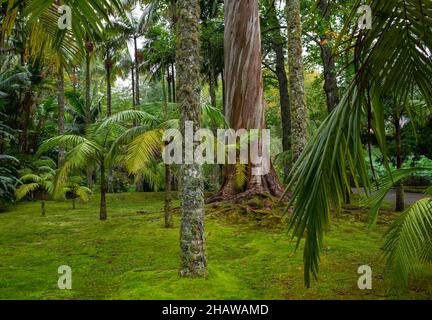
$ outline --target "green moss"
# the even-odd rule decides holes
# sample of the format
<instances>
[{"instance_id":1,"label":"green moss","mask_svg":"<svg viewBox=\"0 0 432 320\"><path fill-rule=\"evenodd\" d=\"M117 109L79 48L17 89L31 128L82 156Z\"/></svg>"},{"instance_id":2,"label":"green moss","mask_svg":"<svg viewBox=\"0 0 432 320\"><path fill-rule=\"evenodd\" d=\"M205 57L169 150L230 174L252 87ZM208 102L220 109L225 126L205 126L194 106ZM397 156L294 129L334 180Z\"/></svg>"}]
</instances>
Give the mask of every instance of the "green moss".
<instances>
[{"instance_id":1,"label":"green moss","mask_svg":"<svg viewBox=\"0 0 432 320\"><path fill-rule=\"evenodd\" d=\"M384 263L381 257L382 236L387 227L387 222L383 221L373 230L368 231L362 211L356 210L346 210L335 218L325 239L325 245L321 263L320 279L309 290L303 286L302 252L294 253L295 243L291 241L284 229L262 227L250 218L235 224L221 216L211 216L211 207L206 209L206 247L209 271L208 277L203 279L183 279L177 274L180 266L179 233L179 221L177 212L174 220L176 229L164 229L163 194L133 193L108 196L108 220L102 223L98 218L98 196L94 195L89 204L77 203L77 210L72 210L69 202L46 202L46 217L40 217L40 202L29 202L20 204L8 212L0 213L0 299L274 299L382 299L389 298L432 299L432 269L420 268L411 280L410 289L406 294L391 290L390 284L384 281ZM373 290L365 292L357 289L357 267L363 264L370 264L374 273ZM64 264L71 266L73 274L73 291L57 290L57 268ZM136 211L145 211L146 215L137 215Z\"/></svg>"}]
</instances>

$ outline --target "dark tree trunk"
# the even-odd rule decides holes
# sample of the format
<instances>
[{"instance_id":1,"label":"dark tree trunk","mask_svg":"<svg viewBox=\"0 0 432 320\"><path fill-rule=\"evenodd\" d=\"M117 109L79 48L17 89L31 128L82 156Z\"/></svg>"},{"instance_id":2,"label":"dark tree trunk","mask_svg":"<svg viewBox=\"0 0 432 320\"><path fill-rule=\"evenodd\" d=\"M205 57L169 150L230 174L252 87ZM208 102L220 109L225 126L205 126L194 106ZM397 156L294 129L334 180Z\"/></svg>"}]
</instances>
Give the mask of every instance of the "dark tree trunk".
<instances>
[{"instance_id":1,"label":"dark tree trunk","mask_svg":"<svg viewBox=\"0 0 432 320\"><path fill-rule=\"evenodd\" d=\"M177 48L176 53L178 82L177 99L179 103L181 132L185 137L185 125L188 120L193 122L195 132L200 129L201 108L199 103L200 85L200 27L199 23L200 15L200 6L198 0L178 0ZM207 275L207 266L205 252L204 225L204 200L202 166L196 163L181 165L180 171L181 226L180 231L181 265L180 275L194 277Z\"/></svg>"},{"instance_id":2,"label":"dark tree trunk","mask_svg":"<svg viewBox=\"0 0 432 320\"><path fill-rule=\"evenodd\" d=\"M57 83L58 95L58 129L59 135L64 135L65 131L64 113L65 111L65 99L64 82L64 78L63 67L61 66L59 67ZM60 148L59 150L58 159L58 167L60 167L64 164L65 158L65 152L64 148Z\"/></svg>"},{"instance_id":3,"label":"dark tree trunk","mask_svg":"<svg viewBox=\"0 0 432 320\"><path fill-rule=\"evenodd\" d=\"M395 129L396 151L397 169L401 169L403 164L402 156L401 139L401 131L400 118L397 116L395 120ZM404 187L402 181L397 183L396 190L396 211L398 212L402 212L405 210L404 191Z\"/></svg>"},{"instance_id":4,"label":"dark tree trunk","mask_svg":"<svg viewBox=\"0 0 432 320\"><path fill-rule=\"evenodd\" d=\"M224 69L226 94L225 115L231 128L235 130L244 129L265 129L263 87L261 65L261 40L258 1L239 0L225 3L225 34L224 47L225 65ZM248 173L246 190L239 190L236 186L236 165L227 165L224 171L224 179L219 194L208 199L208 203L240 197L250 198L257 194L266 194L279 197L283 194L283 189L272 166L269 173L265 175L252 175L252 166L248 165Z\"/></svg>"},{"instance_id":5,"label":"dark tree trunk","mask_svg":"<svg viewBox=\"0 0 432 320\"><path fill-rule=\"evenodd\" d=\"M169 102L174 102L173 100L172 93L171 80L171 76L169 70L169 68L167 68L166 73L168 88L168 98Z\"/></svg>"},{"instance_id":6,"label":"dark tree trunk","mask_svg":"<svg viewBox=\"0 0 432 320\"><path fill-rule=\"evenodd\" d=\"M164 207L165 217L165 228L171 228L173 227L172 200L172 174L170 165L165 165L165 203ZM162 67L161 74L162 87L163 93L164 103L164 107L163 111L165 120L168 120L169 117L168 112L168 98L166 88L165 77L165 73Z\"/></svg>"},{"instance_id":7,"label":"dark tree trunk","mask_svg":"<svg viewBox=\"0 0 432 320\"><path fill-rule=\"evenodd\" d=\"M87 39L86 43L85 66L85 111L84 109L85 117L85 125L86 131L91 124L92 120L91 113L91 99L90 95L91 89L91 71L90 67L91 61L91 53L93 48L93 44ZM87 181L89 188L93 188L93 169L90 165L87 169Z\"/></svg>"},{"instance_id":8,"label":"dark tree trunk","mask_svg":"<svg viewBox=\"0 0 432 320\"><path fill-rule=\"evenodd\" d=\"M135 91L136 97L135 101L137 106L140 104L140 89L139 70L139 63L140 65L138 50L137 42L137 38L138 37L134 36L134 40L135 60L135 83L136 87Z\"/></svg>"},{"instance_id":9,"label":"dark tree trunk","mask_svg":"<svg viewBox=\"0 0 432 320\"><path fill-rule=\"evenodd\" d=\"M72 199L72 209L75 210L76 208L76 206L75 199Z\"/></svg>"},{"instance_id":10,"label":"dark tree trunk","mask_svg":"<svg viewBox=\"0 0 432 320\"><path fill-rule=\"evenodd\" d=\"M112 114L112 106L111 79L111 59L109 53L107 53L107 58L105 62L106 74L107 97L107 115L109 118Z\"/></svg>"},{"instance_id":11,"label":"dark tree trunk","mask_svg":"<svg viewBox=\"0 0 432 320\"><path fill-rule=\"evenodd\" d=\"M132 67L131 69L131 73L132 89L132 108L135 109L136 109L135 92L135 76L134 67Z\"/></svg>"},{"instance_id":12,"label":"dark tree trunk","mask_svg":"<svg viewBox=\"0 0 432 320\"><path fill-rule=\"evenodd\" d=\"M41 215L44 216L46 215L45 202L46 201L42 201L41 204Z\"/></svg>"},{"instance_id":13,"label":"dark tree trunk","mask_svg":"<svg viewBox=\"0 0 432 320\"><path fill-rule=\"evenodd\" d=\"M100 194L101 192L100 199L100 220L106 220L107 218L106 198L106 183L105 172L104 161L102 158L100 166L100 176L101 174L100 180L101 178L100 187Z\"/></svg>"},{"instance_id":14,"label":"dark tree trunk","mask_svg":"<svg viewBox=\"0 0 432 320\"><path fill-rule=\"evenodd\" d=\"M320 42L321 56L323 64L324 76L324 89L326 97L328 112L331 113L334 108L338 105L340 100L336 74L334 58L332 54L332 48L329 43L328 36L324 34L320 36ZM320 14L323 19L328 27L330 23L331 13L330 2L327 0L320 0L318 4Z\"/></svg>"},{"instance_id":15,"label":"dark tree trunk","mask_svg":"<svg viewBox=\"0 0 432 320\"><path fill-rule=\"evenodd\" d=\"M281 28L279 20L277 16L276 7L276 2L271 0L270 1L269 16L277 30L274 31L274 36L272 40L272 48L275 53L276 71L277 78L278 78L282 126L282 137L283 151L289 156L291 152L291 110L288 87L288 79L285 67L284 41L281 32ZM291 161L290 156L285 158L284 169L285 182L291 169Z\"/></svg>"},{"instance_id":16,"label":"dark tree trunk","mask_svg":"<svg viewBox=\"0 0 432 320\"><path fill-rule=\"evenodd\" d=\"M174 103L177 102L176 85L176 76L175 72L174 63L171 63L171 67L172 83L172 100Z\"/></svg>"}]
</instances>

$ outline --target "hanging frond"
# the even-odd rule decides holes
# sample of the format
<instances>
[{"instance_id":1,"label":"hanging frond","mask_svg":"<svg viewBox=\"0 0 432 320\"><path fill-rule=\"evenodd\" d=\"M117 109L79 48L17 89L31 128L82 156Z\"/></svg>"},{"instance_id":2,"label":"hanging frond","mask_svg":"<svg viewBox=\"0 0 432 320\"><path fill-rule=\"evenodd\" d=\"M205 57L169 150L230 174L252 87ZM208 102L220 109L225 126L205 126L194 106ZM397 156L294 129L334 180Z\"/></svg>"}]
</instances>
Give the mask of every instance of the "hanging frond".
<instances>
[{"instance_id":1,"label":"hanging frond","mask_svg":"<svg viewBox=\"0 0 432 320\"><path fill-rule=\"evenodd\" d=\"M397 281L407 287L409 273L418 262L428 263L432 263L432 198L421 199L406 211L394 222L385 236L386 240L384 247L385 255L387 259L387 269Z\"/></svg>"}]
</instances>

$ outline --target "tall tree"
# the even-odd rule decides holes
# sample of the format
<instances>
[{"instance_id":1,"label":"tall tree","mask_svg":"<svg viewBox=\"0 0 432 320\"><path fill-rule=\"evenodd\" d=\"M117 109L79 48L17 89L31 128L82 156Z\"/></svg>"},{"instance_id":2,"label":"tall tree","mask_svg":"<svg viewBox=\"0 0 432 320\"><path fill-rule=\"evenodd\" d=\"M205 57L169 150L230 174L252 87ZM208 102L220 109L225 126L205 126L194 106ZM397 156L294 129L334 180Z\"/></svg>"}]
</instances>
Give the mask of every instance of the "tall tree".
<instances>
[{"instance_id":1,"label":"tall tree","mask_svg":"<svg viewBox=\"0 0 432 320\"><path fill-rule=\"evenodd\" d=\"M266 0L265 4L267 13L263 20L264 20L269 31L270 32L264 32L264 41L268 42L275 55L275 69L272 68L278 79L282 126L282 140L283 150L287 156L291 153L291 109L289 97L288 82L288 78L285 66L286 39L281 32L282 27L278 15L277 3L273 0ZM285 157L284 166L284 179L288 177L291 166L291 160L290 156Z\"/></svg>"},{"instance_id":2,"label":"tall tree","mask_svg":"<svg viewBox=\"0 0 432 320\"><path fill-rule=\"evenodd\" d=\"M177 29L177 48L176 52L177 64L177 99L181 114L180 125L184 138L186 121L192 121L195 131L200 130L200 122L201 110L199 101L200 85L200 27L199 23L200 13L199 0L177 0L177 7L178 20ZM181 266L180 275L185 276L204 276L207 272L207 265L205 253L204 224L204 202L202 166L196 163L181 165L180 172L181 225L180 236L181 258Z\"/></svg>"},{"instance_id":3,"label":"tall tree","mask_svg":"<svg viewBox=\"0 0 432 320\"><path fill-rule=\"evenodd\" d=\"M244 129L265 129L262 73L261 68L261 36L258 1L238 0L240 1L230 1L225 3L225 32L224 47L225 65L224 69L226 97L225 108L225 116L230 127L235 130ZM236 165L227 165L224 171L224 180L219 194L210 198L208 202L224 200L235 197L248 197L258 194L268 194L279 197L282 193L282 189L272 165L269 173L265 175L252 175L252 165L248 166L245 188L239 188L237 180L238 172Z\"/></svg>"},{"instance_id":4,"label":"tall tree","mask_svg":"<svg viewBox=\"0 0 432 320\"><path fill-rule=\"evenodd\" d=\"M288 48L288 57L289 79L291 110L292 141L293 161L295 162L300 156L306 144L307 138L307 114L304 89L304 72L302 54L302 48L301 35L302 37L300 2L299 0L287 0L286 8L287 16Z\"/></svg>"}]
</instances>

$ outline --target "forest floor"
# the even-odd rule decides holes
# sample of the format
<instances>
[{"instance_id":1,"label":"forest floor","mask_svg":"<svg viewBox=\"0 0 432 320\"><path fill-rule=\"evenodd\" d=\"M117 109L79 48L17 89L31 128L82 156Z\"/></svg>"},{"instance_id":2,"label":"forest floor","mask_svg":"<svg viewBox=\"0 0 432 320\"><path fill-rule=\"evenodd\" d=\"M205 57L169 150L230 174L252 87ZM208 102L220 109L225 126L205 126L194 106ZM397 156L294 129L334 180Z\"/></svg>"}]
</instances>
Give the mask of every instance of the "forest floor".
<instances>
[{"instance_id":1,"label":"forest floor","mask_svg":"<svg viewBox=\"0 0 432 320\"><path fill-rule=\"evenodd\" d=\"M95 194L89 204L78 204L76 210L71 210L71 202L47 202L47 216L41 217L38 202L24 202L0 214L0 299L400 299L432 299L432 270L419 267L411 278L408 291L396 290L384 276L384 263L380 248L386 228L396 215L389 210L384 210L376 229L368 230L366 222L366 213L353 207L334 218L325 238L324 252L322 256L319 281L314 283L310 289L305 289L303 281L302 247L294 253L295 242L291 241L284 227L262 227L252 220L233 223L216 216L209 216L206 220L207 251L209 275L207 279L183 279L178 276L179 258L179 216L174 217L177 228L168 230L163 227L163 193L133 193L108 195L108 221L102 222L98 220L98 198ZM373 273L373 290L360 291L357 286L358 267L365 264L371 266ZM72 269L72 290L59 290L57 286L58 275L57 270L60 265L69 265Z\"/></svg>"}]
</instances>

